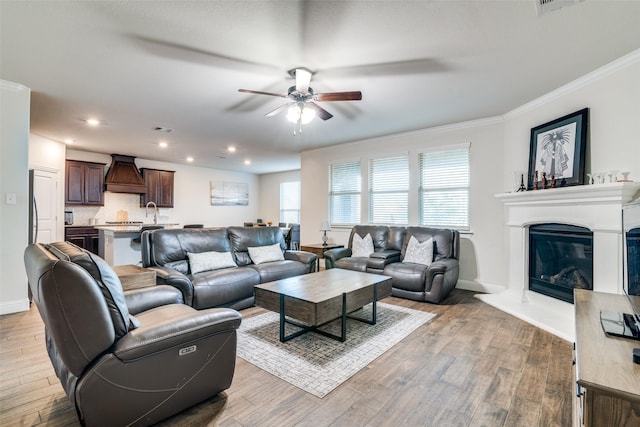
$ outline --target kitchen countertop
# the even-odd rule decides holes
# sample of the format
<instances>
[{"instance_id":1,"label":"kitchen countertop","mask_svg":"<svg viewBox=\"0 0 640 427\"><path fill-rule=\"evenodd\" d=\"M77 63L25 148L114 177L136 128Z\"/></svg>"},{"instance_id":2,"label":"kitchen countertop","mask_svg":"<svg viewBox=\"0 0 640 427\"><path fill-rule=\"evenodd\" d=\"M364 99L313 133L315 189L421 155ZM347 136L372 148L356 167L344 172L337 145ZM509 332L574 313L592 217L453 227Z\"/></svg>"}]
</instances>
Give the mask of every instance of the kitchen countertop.
<instances>
[{"instance_id":1,"label":"kitchen countertop","mask_svg":"<svg viewBox=\"0 0 640 427\"><path fill-rule=\"evenodd\" d=\"M179 228L182 226L177 223L160 223L156 224L150 223L151 224L144 223L146 224L116 225L118 224L102 224L94 226L96 229L101 230L116 232L139 232L142 227L151 226L161 226L166 229L175 228Z\"/></svg>"}]
</instances>

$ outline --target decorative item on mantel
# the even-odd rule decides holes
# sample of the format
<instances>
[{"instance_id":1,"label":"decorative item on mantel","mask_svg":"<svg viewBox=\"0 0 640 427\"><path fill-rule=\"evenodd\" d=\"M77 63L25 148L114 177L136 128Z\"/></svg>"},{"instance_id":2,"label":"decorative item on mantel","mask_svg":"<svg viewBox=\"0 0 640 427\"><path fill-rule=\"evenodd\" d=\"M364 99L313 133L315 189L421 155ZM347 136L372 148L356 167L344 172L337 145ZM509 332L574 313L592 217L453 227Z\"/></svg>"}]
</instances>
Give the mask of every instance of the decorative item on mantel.
<instances>
[{"instance_id":1,"label":"decorative item on mantel","mask_svg":"<svg viewBox=\"0 0 640 427\"><path fill-rule=\"evenodd\" d=\"M327 246L328 237L326 232L331 230L331 227L329 222L325 220L326 221L322 221L320 228L320 231L323 231L322 242L323 240L323 246Z\"/></svg>"}]
</instances>

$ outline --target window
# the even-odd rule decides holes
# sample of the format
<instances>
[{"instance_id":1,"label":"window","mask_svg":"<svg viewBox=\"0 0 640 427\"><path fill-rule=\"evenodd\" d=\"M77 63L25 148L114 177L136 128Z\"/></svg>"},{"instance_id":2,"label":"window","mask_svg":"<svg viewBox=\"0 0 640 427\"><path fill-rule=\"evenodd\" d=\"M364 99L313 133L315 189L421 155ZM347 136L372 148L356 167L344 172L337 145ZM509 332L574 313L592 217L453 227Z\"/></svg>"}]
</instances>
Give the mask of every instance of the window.
<instances>
[{"instance_id":1,"label":"window","mask_svg":"<svg viewBox=\"0 0 640 427\"><path fill-rule=\"evenodd\" d=\"M420 216L420 224L435 227L448 227L460 229L469 229L469 217L468 213L469 199L469 145L463 147L459 147L421 153L419 157L420 177L420 192L419 196Z\"/></svg>"},{"instance_id":2,"label":"window","mask_svg":"<svg viewBox=\"0 0 640 427\"><path fill-rule=\"evenodd\" d=\"M351 225L360 223L361 195L361 186L360 165L359 161L344 163L330 165L330 188L329 192L330 216L330 223L333 225Z\"/></svg>"},{"instance_id":3,"label":"window","mask_svg":"<svg viewBox=\"0 0 640 427\"><path fill-rule=\"evenodd\" d=\"M280 184L280 222L287 223L291 223L300 224L300 181L295 182L284 182Z\"/></svg>"},{"instance_id":4,"label":"window","mask_svg":"<svg viewBox=\"0 0 640 427\"><path fill-rule=\"evenodd\" d=\"M401 156L392 158L374 159L370 160L369 169L369 219L370 223L381 224L408 224L408 202L409 180L409 167L408 156Z\"/></svg>"}]
</instances>

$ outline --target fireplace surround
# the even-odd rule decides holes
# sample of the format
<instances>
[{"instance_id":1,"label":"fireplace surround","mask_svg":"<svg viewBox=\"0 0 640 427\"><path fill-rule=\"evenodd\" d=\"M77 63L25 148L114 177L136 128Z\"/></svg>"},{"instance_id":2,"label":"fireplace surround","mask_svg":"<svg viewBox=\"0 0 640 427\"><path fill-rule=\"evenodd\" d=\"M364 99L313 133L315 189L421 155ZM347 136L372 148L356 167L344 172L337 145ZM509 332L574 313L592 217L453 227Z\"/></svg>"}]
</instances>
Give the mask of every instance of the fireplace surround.
<instances>
[{"instance_id":1,"label":"fireplace surround","mask_svg":"<svg viewBox=\"0 0 640 427\"><path fill-rule=\"evenodd\" d=\"M621 208L640 192L640 182L618 182L499 194L495 195L496 199L504 204L506 259L508 263L508 274L506 288L500 293L478 295L479 299L569 341L573 341L575 334L573 304L528 290L529 263L529 229L540 224L563 224L586 228L593 233L592 255L593 259L593 279L592 286L594 291L622 294L621 223Z\"/></svg>"}]
</instances>

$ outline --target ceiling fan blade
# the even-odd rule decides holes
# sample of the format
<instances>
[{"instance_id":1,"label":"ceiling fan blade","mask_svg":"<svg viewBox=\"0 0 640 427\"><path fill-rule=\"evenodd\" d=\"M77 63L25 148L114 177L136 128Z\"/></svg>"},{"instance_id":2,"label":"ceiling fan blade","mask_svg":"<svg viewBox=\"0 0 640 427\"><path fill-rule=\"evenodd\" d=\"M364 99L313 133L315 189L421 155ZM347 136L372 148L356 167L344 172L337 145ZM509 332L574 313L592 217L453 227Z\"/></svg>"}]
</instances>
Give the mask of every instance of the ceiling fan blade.
<instances>
[{"instance_id":1,"label":"ceiling fan blade","mask_svg":"<svg viewBox=\"0 0 640 427\"><path fill-rule=\"evenodd\" d=\"M333 117L333 115L318 105L312 102L307 102L305 105L315 110L317 115L323 120L327 120Z\"/></svg>"},{"instance_id":2,"label":"ceiling fan blade","mask_svg":"<svg viewBox=\"0 0 640 427\"><path fill-rule=\"evenodd\" d=\"M312 74L310 71L304 68L298 68L295 70L296 88L297 91L303 94L307 94L309 91L309 86Z\"/></svg>"},{"instance_id":3,"label":"ceiling fan blade","mask_svg":"<svg viewBox=\"0 0 640 427\"><path fill-rule=\"evenodd\" d=\"M315 94L314 99L321 102L342 101L362 100L362 93L359 91L350 91L348 92L337 92L321 93Z\"/></svg>"},{"instance_id":4,"label":"ceiling fan blade","mask_svg":"<svg viewBox=\"0 0 640 427\"><path fill-rule=\"evenodd\" d=\"M278 97L287 98L287 95L269 92L259 91L244 89L238 89L239 92L254 94L266 95L270 96L274 96Z\"/></svg>"},{"instance_id":5,"label":"ceiling fan blade","mask_svg":"<svg viewBox=\"0 0 640 427\"><path fill-rule=\"evenodd\" d=\"M265 117L271 117L276 115L283 111L287 110L290 106L295 105L294 101L289 103L287 103L273 110L266 114L265 113Z\"/></svg>"}]
</instances>

